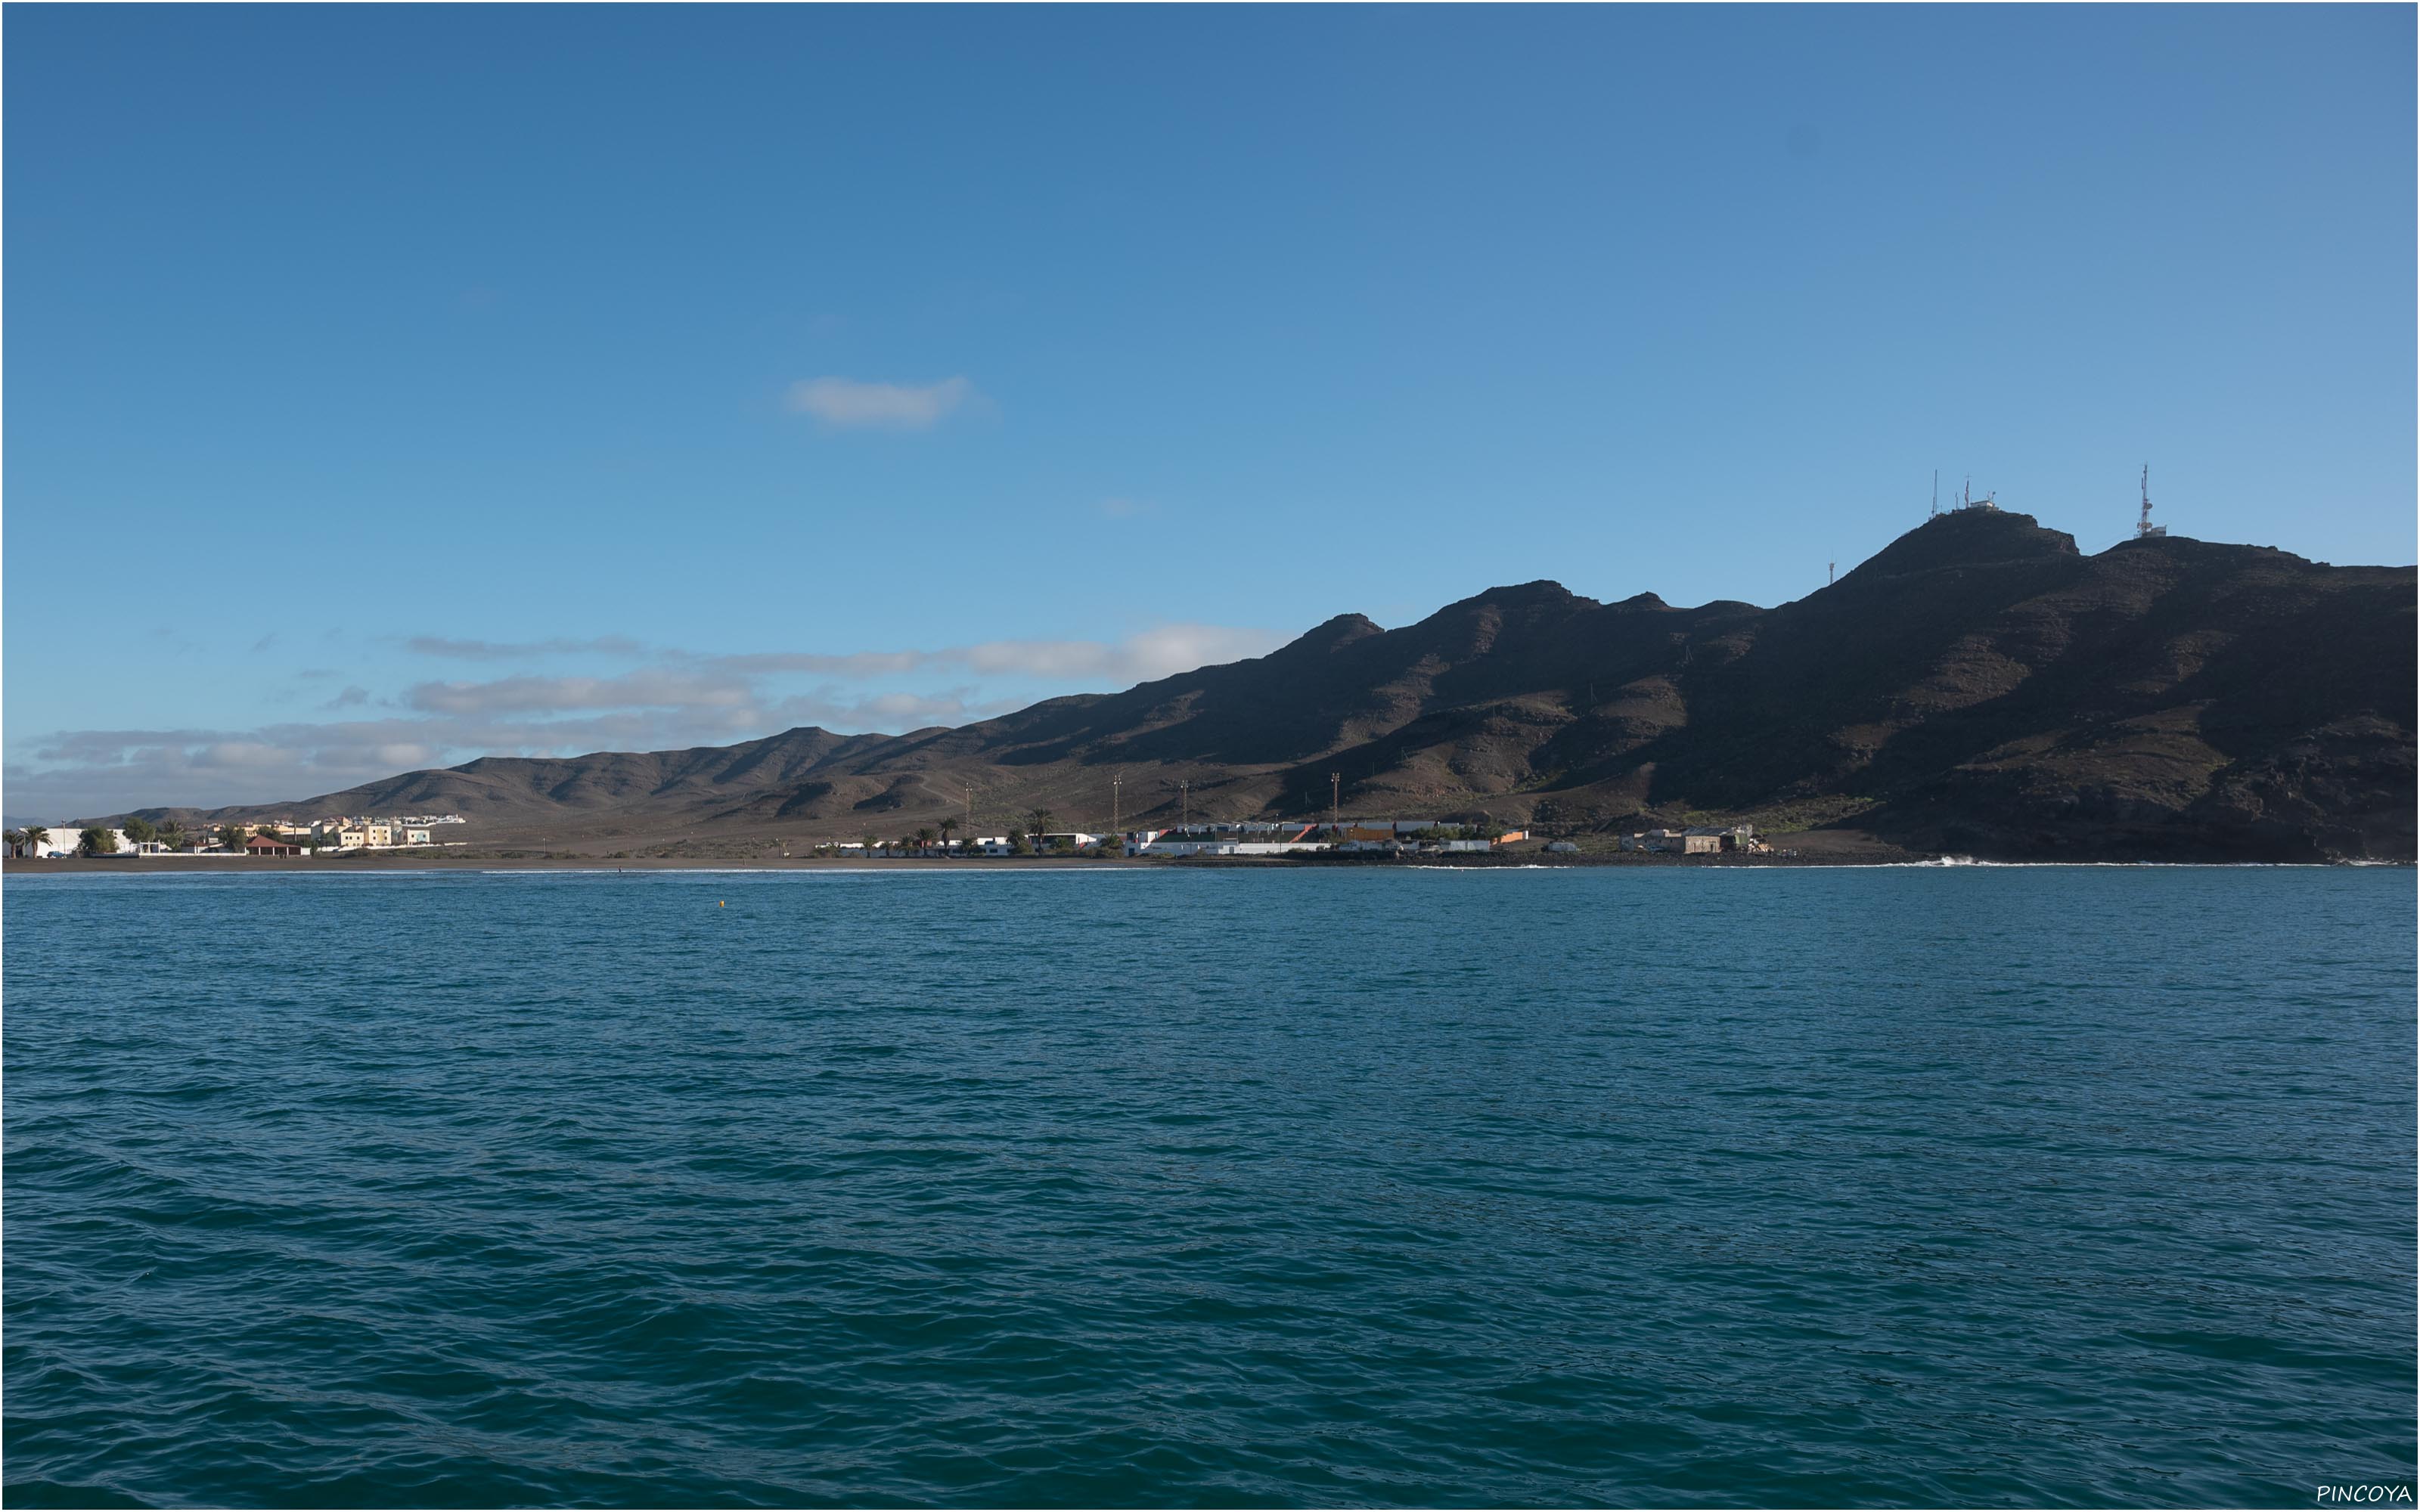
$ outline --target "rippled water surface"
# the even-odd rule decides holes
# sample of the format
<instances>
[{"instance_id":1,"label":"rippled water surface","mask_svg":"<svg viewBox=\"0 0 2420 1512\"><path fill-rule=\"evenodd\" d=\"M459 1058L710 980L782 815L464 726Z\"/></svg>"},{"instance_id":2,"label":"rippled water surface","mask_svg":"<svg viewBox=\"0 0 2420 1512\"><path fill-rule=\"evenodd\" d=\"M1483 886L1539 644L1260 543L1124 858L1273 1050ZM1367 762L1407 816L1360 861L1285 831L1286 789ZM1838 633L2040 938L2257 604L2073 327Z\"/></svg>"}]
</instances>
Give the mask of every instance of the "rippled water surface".
<instances>
[{"instance_id":1,"label":"rippled water surface","mask_svg":"<svg viewBox=\"0 0 2420 1512\"><path fill-rule=\"evenodd\" d=\"M6 883L6 1476L9 1503L302 1504L2103 1503L2310 1504L2317 1485L2414 1478L2414 876L2406 870L1658 870L20 876Z\"/></svg>"}]
</instances>

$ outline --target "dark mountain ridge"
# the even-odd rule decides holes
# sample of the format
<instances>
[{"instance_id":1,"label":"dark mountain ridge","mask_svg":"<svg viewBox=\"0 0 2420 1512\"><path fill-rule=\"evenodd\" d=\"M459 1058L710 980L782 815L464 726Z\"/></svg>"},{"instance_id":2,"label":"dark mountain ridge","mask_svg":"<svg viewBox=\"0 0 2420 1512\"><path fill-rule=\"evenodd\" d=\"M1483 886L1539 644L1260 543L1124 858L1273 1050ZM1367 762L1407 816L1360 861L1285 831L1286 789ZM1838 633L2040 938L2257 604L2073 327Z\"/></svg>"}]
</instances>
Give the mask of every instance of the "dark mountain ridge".
<instances>
[{"instance_id":1,"label":"dark mountain ridge","mask_svg":"<svg viewBox=\"0 0 2420 1512\"><path fill-rule=\"evenodd\" d=\"M1536 821L1587 830L1706 814L1848 826L1903 846L2011 857L2412 859L2414 830L2414 569L2328 566L2273 549L2175 537L2131 540L2091 557L2025 515L1974 509L1927 521L1826 589L1772 609L1729 601L1678 609L1651 594L1602 604L1544 580L1487 591L1395 631L1342 614L1262 658L1200 669L1110 694L1056 698L992 721L888 737L801 729L730 747L562 758L488 758L287 804L146 815L239 820L278 814L455 810L479 822L482 841L886 834L961 810L969 788L983 830L1040 806L1091 828L1108 824L1109 768L1122 772L1127 823L1167 824L1187 781L1196 818L1324 815L1336 772L1347 813Z\"/></svg>"}]
</instances>

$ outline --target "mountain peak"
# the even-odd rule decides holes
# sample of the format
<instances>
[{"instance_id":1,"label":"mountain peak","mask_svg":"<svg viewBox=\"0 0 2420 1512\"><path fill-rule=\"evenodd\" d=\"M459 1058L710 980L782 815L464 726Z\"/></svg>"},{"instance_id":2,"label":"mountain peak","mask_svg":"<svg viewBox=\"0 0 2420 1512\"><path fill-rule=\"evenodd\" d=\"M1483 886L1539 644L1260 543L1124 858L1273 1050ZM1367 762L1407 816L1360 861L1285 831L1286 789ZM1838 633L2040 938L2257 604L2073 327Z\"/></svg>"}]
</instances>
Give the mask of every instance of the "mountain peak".
<instances>
[{"instance_id":1,"label":"mountain peak","mask_svg":"<svg viewBox=\"0 0 2420 1512\"><path fill-rule=\"evenodd\" d=\"M1542 579L1524 583L1491 588L1465 602L1533 603L1571 603L1579 598L1558 581Z\"/></svg>"},{"instance_id":2,"label":"mountain peak","mask_svg":"<svg viewBox=\"0 0 2420 1512\"><path fill-rule=\"evenodd\" d=\"M1331 653L1363 640L1385 633L1381 626L1360 612L1349 612L1334 616L1311 628L1271 655Z\"/></svg>"},{"instance_id":3,"label":"mountain peak","mask_svg":"<svg viewBox=\"0 0 2420 1512\"><path fill-rule=\"evenodd\" d=\"M1570 592L1561 584L1550 579L1538 579L1524 583L1496 586L1444 606L1419 623L1435 625L1465 623L1476 617L1512 617L1528 621L1557 617L1559 612L1594 603Z\"/></svg>"},{"instance_id":4,"label":"mountain peak","mask_svg":"<svg viewBox=\"0 0 2420 1512\"><path fill-rule=\"evenodd\" d=\"M1928 520L1904 533L1856 568L1854 575L1878 574L1887 576L1939 568L2080 557L2073 536L2041 527L2033 516L1994 509L1974 508L1949 512Z\"/></svg>"}]
</instances>

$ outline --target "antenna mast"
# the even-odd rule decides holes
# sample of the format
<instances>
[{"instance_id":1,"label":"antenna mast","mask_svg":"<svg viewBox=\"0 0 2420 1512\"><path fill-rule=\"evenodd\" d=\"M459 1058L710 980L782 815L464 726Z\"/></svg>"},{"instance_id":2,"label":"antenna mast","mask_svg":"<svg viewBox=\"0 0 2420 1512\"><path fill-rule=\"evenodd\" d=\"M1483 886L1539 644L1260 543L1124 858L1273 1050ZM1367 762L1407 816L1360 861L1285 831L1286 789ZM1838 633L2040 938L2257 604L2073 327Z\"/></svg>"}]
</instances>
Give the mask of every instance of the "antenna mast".
<instances>
[{"instance_id":1,"label":"antenna mast","mask_svg":"<svg viewBox=\"0 0 2420 1512\"><path fill-rule=\"evenodd\" d=\"M1933 479L1931 502L1929 517L1937 517L1939 514L1938 496L1938 469L1933 471Z\"/></svg>"},{"instance_id":2,"label":"antenna mast","mask_svg":"<svg viewBox=\"0 0 2420 1512\"><path fill-rule=\"evenodd\" d=\"M2137 528L2137 539L2164 537L2166 533L2164 526L2154 526L2150 519L2152 505L2148 494L2148 462L2142 470L2140 512Z\"/></svg>"}]
</instances>

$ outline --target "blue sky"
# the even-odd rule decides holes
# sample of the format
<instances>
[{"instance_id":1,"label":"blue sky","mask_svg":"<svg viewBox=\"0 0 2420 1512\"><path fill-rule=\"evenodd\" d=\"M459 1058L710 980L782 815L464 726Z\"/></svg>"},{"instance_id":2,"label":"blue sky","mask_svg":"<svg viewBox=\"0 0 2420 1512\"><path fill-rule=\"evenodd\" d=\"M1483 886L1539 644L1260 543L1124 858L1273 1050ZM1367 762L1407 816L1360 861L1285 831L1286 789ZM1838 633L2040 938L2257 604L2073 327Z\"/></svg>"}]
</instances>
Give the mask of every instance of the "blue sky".
<instances>
[{"instance_id":1,"label":"blue sky","mask_svg":"<svg viewBox=\"0 0 2420 1512\"><path fill-rule=\"evenodd\" d=\"M2173 530L2344 563L2414 560L2414 13L2411 8L984 8L14 7L6 11L5 770L12 818L287 797L483 753L716 744L788 726L905 730L1256 652L1342 610L1401 625L1492 584L1551 578L1596 597L1797 598L1922 518L1935 468L2101 549L2131 529L2139 466Z\"/></svg>"}]
</instances>

